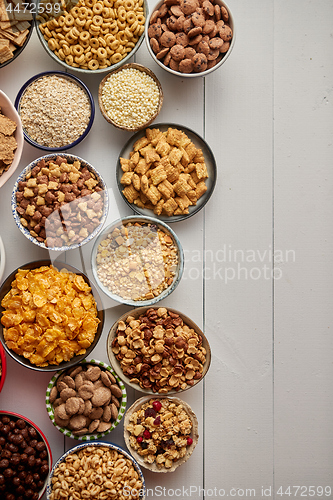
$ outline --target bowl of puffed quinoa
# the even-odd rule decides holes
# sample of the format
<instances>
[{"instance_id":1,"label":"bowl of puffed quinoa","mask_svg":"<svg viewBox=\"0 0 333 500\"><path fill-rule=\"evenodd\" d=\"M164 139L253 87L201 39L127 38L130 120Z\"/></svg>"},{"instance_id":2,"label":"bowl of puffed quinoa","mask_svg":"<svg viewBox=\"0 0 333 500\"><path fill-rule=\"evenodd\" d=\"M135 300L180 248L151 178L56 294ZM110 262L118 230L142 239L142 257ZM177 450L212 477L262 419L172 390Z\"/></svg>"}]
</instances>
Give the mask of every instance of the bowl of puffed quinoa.
<instances>
[{"instance_id":1,"label":"bowl of puffed quinoa","mask_svg":"<svg viewBox=\"0 0 333 500\"><path fill-rule=\"evenodd\" d=\"M175 232L163 222L150 217L138 216L129 216L120 219L107 226L96 238L92 252L91 261L91 267L94 279L101 290L110 298L118 302L135 307L144 306L150 306L167 297L178 285L182 277L184 266L184 258L182 246Z\"/></svg>"},{"instance_id":2,"label":"bowl of puffed quinoa","mask_svg":"<svg viewBox=\"0 0 333 500\"><path fill-rule=\"evenodd\" d=\"M82 443L66 451L54 464L48 479L46 494L47 500L56 500L69 497L68 493L73 495L73 498L92 498L123 498L144 500L146 490L144 476L138 463L128 452L119 446L109 442L96 441L88 443Z\"/></svg>"},{"instance_id":3,"label":"bowl of puffed quinoa","mask_svg":"<svg viewBox=\"0 0 333 500\"><path fill-rule=\"evenodd\" d=\"M124 418L124 438L129 451L141 466L153 472L172 472L187 461L192 454L199 438L197 417L188 403L176 397L169 397L157 395L139 398L127 411Z\"/></svg>"},{"instance_id":4,"label":"bowl of puffed quinoa","mask_svg":"<svg viewBox=\"0 0 333 500\"><path fill-rule=\"evenodd\" d=\"M148 8L146 0L124 0L117 2L109 0L80 0L80 2L55 3L53 12L41 12L42 8L41 4L50 5L47 0L39 0L37 9L40 14L36 16L36 29L38 37L43 47L52 59L68 69L85 74L102 74L120 66L132 58L143 42L145 35L144 31L148 13ZM61 9L55 12L57 4Z\"/></svg>"},{"instance_id":5,"label":"bowl of puffed quinoa","mask_svg":"<svg viewBox=\"0 0 333 500\"><path fill-rule=\"evenodd\" d=\"M107 352L110 364L121 379L132 389L148 394L156 394L173 395L188 390L201 382L209 370L211 359L211 352L209 342L204 334L194 321L182 313L174 309L163 307L138 307L124 314L112 325L107 338Z\"/></svg>"},{"instance_id":6,"label":"bowl of puffed quinoa","mask_svg":"<svg viewBox=\"0 0 333 500\"><path fill-rule=\"evenodd\" d=\"M38 158L25 167L15 182L11 199L12 213L17 226L24 236L30 241L41 248L62 252L80 247L89 242L100 232L107 217L109 204L108 192L106 184L99 172L87 161L75 155L63 152L60 154L52 153Z\"/></svg>"},{"instance_id":7,"label":"bowl of puffed quinoa","mask_svg":"<svg viewBox=\"0 0 333 500\"><path fill-rule=\"evenodd\" d=\"M174 75L184 78L189 78L206 76L222 66L229 57L234 46L235 40L235 25L234 18L228 5L222 0L205 0L201 2L197 0L177 0L170 2L166 0L161 0L155 6L146 25L145 31L147 48L154 61L165 70Z\"/></svg>"},{"instance_id":8,"label":"bowl of puffed quinoa","mask_svg":"<svg viewBox=\"0 0 333 500\"><path fill-rule=\"evenodd\" d=\"M161 85L155 74L148 68L136 63L131 63L114 70L103 78L99 86L99 92L98 97L100 110L105 120L120 129L135 132L151 124L157 117L161 109L163 102L163 93Z\"/></svg>"},{"instance_id":9,"label":"bowl of puffed quinoa","mask_svg":"<svg viewBox=\"0 0 333 500\"><path fill-rule=\"evenodd\" d=\"M76 76L60 71L47 71L38 74L29 79L20 89L15 100L15 105L22 123L24 137L27 142L35 147L49 152L62 151L72 148L80 143L88 134L94 122L95 108L93 97L87 86Z\"/></svg>"}]
</instances>

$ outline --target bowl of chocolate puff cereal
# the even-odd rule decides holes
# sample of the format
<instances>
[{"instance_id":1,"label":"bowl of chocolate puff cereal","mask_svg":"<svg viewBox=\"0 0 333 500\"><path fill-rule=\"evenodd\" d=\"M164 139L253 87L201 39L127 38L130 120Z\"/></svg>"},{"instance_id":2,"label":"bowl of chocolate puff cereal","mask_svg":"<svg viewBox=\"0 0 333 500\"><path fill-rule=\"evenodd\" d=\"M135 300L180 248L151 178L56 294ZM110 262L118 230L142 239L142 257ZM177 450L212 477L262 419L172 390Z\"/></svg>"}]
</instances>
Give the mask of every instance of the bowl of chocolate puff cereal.
<instances>
[{"instance_id":1,"label":"bowl of chocolate puff cereal","mask_svg":"<svg viewBox=\"0 0 333 500\"><path fill-rule=\"evenodd\" d=\"M0 497L4 500L15 500L21 498L28 498L32 500L40 500L45 491L47 481L52 464L52 456L51 449L46 437L36 424L29 419L23 416L13 412L0 410Z\"/></svg>"},{"instance_id":2,"label":"bowl of chocolate puff cereal","mask_svg":"<svg viewBox=\"0 0 333 500\"><path fill-rule=\"evenodd\" d=\"M169 72L177 76L188 77L206 76L220 67L229 57L235 42L235 32L234 19L230 9L223 0L176 0L172 2L161 0L153 10L145 29L147 48L156 63Z\"/></svg>"},{"instance_id":3,"label":"bowl of chocolate puff cereal","mask_svg":"<svg viewBox=\"0 0 333 500\"><path fill-rule=\"evenodd\" d=\"M14 185L11 201L12 213L17 226L25 237L42 248L61 252L77 248L89 242L99 233L106 219L108 211L108 192L104 180L94 167L85 160L77 156L66 153L59 154L53 153L38 158L32 162L21 172Z\"/></svg>"}]
</instances>

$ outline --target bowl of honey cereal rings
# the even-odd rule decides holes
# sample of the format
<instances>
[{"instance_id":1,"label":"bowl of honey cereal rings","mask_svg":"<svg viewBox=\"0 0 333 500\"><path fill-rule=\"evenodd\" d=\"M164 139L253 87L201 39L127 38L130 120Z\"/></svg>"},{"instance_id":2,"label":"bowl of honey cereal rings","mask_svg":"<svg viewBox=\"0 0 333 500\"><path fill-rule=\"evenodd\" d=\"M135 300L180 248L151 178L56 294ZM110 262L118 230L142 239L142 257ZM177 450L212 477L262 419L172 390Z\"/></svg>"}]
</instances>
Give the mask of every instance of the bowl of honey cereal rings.
<instances>
[{"instance_id":1,"label":"bowl of honey cereal rings","mask_svg":"<svg viewBox=\"0 0 333 500\"><path fill-rule=\"evenodd\" d=\"M82 73L104 73L125 63L133 56L142 43L145 35L144 31L148 10L146 0L82 0L75 2L69 2L61 1L59 10L54 8L51 12L47 12L48 0L39 0L38 9L40 13L36 17L36 28L38 36L45 50L55 61L66 67Z\"/></svg>"},{"instance_id":2,"label":"bowl of honey cereal rings","mask_svg":"<svg viewBox=\"0 0 333 500\"><path fill-rule=\"evenodd\" d=\"M135 401L127 411L124 418L124 438L129 451L141 466L153 472L159 472L163 473L172 472L187 461L192 454L198 441L198 420L190 405L177 397L170 397L158 395L143 397Z\"/></svg>"},{"instance_id":3,"label":"bowl of honey cereal rings","mask_svg":"<svg viewBox=\"0 0 333 500\"><path fill-rule=\"evenodd\" d=\"M84 359L94 348L99 340L102 333L104 322L104 312L100 297L95 287L83 273L69 264L45 259L33 262L20 266L7 277L0 288L0 340L7 354L22 366L38 371L56 371L69 368Z\"/></svg>"},{"instance_id":4,"label":"bowl of honey cereal rings","mask_svg":"<svg viewBox=\"0 0 333 500\"><path fill-rule=\"evenodd\" d=\"M147 48L154 61L165 70L174 75L184 78L191 78L201 76L206 76L222 66L229 57L234 46L235 40L235 21L230 9L223 0L175 0L171 2L167 0L162 0L157 3L150 16L145 28Z\"/></svg>"},{"instance_id":5,"label":"bowl of honey cereal rings","mask_svg":"<svg viewBox=\"0 0 333 500\"><path fill-rule=\"evenodd\" d=\"M144 476L138 463L129 453L119 446L109 442L92 442L79 444L65 452L55 463L49 475L46 492L46 500L56 500L68 496L68 490L73 492L73 498L85 498L88 492L90 498L127 498L131 500L144 500L146 491ZM78 472L80 472L80 479L76 480ZM66 480L62 481L64 475Z\"/></svg>"},{"instance_id":6,"label":"bowl of honey cereal rings","mask_svg":"<svg viewBox=\"0 0 333 500\"><path fill-rule=\"evenodd\" d=\"M163 102L163 93L161 84L154 73L149 69L140 64L134 63L128 63L114 70L103 78L99 86L98 98L100 110L105 120L120 129L135 132L151 124L157 117L161 109Z\"/></svg>"},{"instance_id":7,"label":"bowl of honey cereal rings","mask_svg":"<svg viewBox=\"0 0 333 500\"><path fill-rule=\"evenodd\" d=\"M105 227L95 240L91 256L91 265L92 273L96 283L106 296L115 301L135 307L152 305L165 298L176 289L181 279L184 267L184 258L182 246L177 236L171 228L162 222L150 217L136 216L129 216L120 219Z\"/></svg>"}]
</instances>

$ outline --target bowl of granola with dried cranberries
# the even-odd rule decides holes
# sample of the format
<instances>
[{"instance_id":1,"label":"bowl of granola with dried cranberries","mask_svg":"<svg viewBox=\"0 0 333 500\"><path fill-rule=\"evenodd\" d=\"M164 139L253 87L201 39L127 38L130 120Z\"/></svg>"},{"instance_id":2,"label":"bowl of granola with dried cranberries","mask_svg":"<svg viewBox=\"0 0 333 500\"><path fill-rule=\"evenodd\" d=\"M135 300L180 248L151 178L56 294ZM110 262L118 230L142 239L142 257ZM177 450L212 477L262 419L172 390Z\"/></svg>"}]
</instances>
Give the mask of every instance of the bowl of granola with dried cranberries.
<instances>
[{"instance_id":1,"label":"bowl of granola with dried cranberries","mask_svg":"<svg viewBox=\"0 0 333 500\"><path fill-rule=\"evenodd\" d=\"M187 461L193 452L198 440L198 422L195 414L187 403L176 397L167 397L159 395L152 397L144 397L137 400L127 411L124 418L124 437L126 445L133 456L140 465L154 472L171 472Z\"/></svg>"}]
</instances>

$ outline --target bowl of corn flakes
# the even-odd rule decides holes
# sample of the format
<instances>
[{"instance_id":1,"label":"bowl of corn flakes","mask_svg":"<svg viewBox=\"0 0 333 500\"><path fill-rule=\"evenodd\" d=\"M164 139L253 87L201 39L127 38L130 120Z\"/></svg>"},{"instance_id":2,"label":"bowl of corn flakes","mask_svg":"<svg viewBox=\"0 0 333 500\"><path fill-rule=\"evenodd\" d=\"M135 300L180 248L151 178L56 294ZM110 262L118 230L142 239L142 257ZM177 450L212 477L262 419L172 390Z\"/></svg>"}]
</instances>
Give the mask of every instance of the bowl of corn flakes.
<instances>
[{"instance_id":1,"label":"bowl of corn flakes","mask_svg":"<svg viewBox=\"0 0 333 500\"><path fill-rule=\"evenodd\" d=\"M126 409L127 395L125 386L110 366L101 361L93 359L84 359L76 365L68 369L60 371L53 375L47 387L46 394L46 407L49 417L56 428L67 437L78 440L90 441L100 439L114 430L121 421Z\"/></svg>"},{"instance_id":2,"label":"bowl of corn flakes","mask_svg":"<svg viewBox=\"0 0 333 500\"><path fill-rule=\"evenodd\" d=\"M182 246L175 232L163 222L151 217L137 216L126 216L106 226L96 239L93 247L91 259L91 267L94 279L101 290L111 299L135 307L152 305L165 298L176 289L181 279L184 267L184 259Z\"/></svg>"},{"instance_id":3,"label":"bowl of corn flakes","mask_svg":"<svg viewBox=\"0 0 333 500\"><path fill-rule=\"evenodd\" d=\"M78 494L78 498L85 498L87 489L90 494L90 498L100 498L98 493L106 492L107 498L127 498L130 500L144 500L146 490L144 477L140 467L136 460L123 448L113 443L100 441L96 442L82 443L77 445L66 451L55 463L49 475L46 492L46 496L47 500L56 500L65 496L69 493L62 486L61 479L64 473L69 484L75 482L75 488ZM107 464L106 470L100 466L101 472L96 480L96 470L101 463ZM80 479L76 481L77 473L77 469L80 469Z\"/></svg>"},{"instance_id":4,"label":"bowl of corn flakes","mask_svg":"<svg viewBox=\"0 0 333 500\"><path fill-rule=\"evenodd\" d=\"M94 286L82 272L66 263L54 262L45 259L20 266L7 277L0 288L0 340L8 355L20 364L34 370L41 371L56 371L68 368L82 360L93 350L100 338L104 323L104 312L99 294Z\"/></svg>"},{"instance_id":5,"label":"bowl of corn flakes","mask_svg":"<svg viewBox=\"0 0 333 500\"><path fill-rule=\"evenodd\" d=\"M141 466L153 472L172 472L187 461L192 454L197 444L199 438L197 417L188 403L176 397L168 397L160 395L142 397L135 401L127 411L124 418L124 438L129 451Z\"/></svg>"},{"instance_id":6,"label":"bowl of corn flakes","mask_svg":"<svg viewBox=\"0 0 333 500\"><path fill-rule=\"evenodd\" d=\"M155 306L157 307L139 307L125 313L112 325L107 338L107 352L110 364L121 379L131 388L149 395L155 394L174 395L192 388L203 380L209 369L211 360L211 351L209 343L206 337L199 327L186 315L174 309Z\"/></svg>"}]
</instances>

